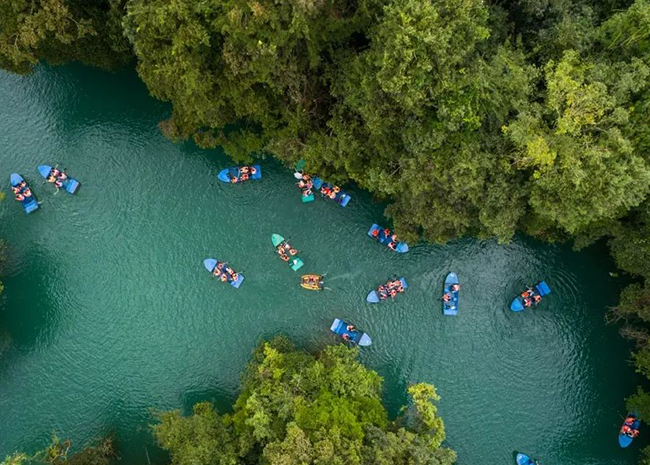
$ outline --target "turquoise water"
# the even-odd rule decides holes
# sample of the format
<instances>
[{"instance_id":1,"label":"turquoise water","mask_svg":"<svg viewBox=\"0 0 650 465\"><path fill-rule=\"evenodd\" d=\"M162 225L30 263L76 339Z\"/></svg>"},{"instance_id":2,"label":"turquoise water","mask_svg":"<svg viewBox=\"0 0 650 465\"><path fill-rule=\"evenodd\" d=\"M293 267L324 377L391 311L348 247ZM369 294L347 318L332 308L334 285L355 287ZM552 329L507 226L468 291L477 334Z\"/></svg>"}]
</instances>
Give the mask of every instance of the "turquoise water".
<instances>
[{"instance_id":1,"label":"turquoise water","mask_svg":"<svg viewBox=\"0 0 650 465\"><path fill-rule=\"evenodd\" d=\"M633 464L644 439L621 451L615 438L624 410L623 398L633 392L635 379L629 362L629 347L603 319L606 307L615 304L621 284L603 246L576 253L564 245L548 245L520 237L508 245L466 238L444 246L415 245L407 255L397 255L364 235L372 222L385 223L380 206L368 194L348 186L353 199L346 209L320 199L303 205L290 171L270 160L263 160L263 181L233 186L219 183L216 173L231 164L221 152L200 150L190 143L174 145L161 136L156 124L169 115L170 107L152 99L133 71L108 74L78 66L59 68L41 67L29 78L0 74L0 186L8 195L8 176L13 171L24 174L42 205L29 217L9 195L0 205L0 234L10 247L0 311L0 456L18 449L33 451L45 445L53 429L80 447L110 432L116 433L126 463L162 462L150 438L151 409L188 408L196 401L210 399L225 410L236 396L240 375L254 346L262 339L284 332L310 351L336 340L327 328L336 316L352 322L372 336L374 345L362 351L362 360L385 377L385 399L393 415L406 400L404 392L409 382L434 382L442 399L439 409L447 424L447 444L459 452L459 465L514 464L514 450L524 451L547 465ZM538 309L517 314L508 310L509 301L528 283L544 277L554 291ZM58 163L83 184L74 197L43 184L35 166L45 162ZM207 256L227 260L247 277L239 290L214 281L201 265ZM395 274L406 276L410 288L394 302L366 305L366 293ZM463 283L459 316L443 317L439 299L445 274L455 270ZM270 242L271 233L283 234L299 248L306 266L296 274L276 257ZM328 292L314 293L299 288L301 272L327 273Z\"/></svg>"}]
</instances>

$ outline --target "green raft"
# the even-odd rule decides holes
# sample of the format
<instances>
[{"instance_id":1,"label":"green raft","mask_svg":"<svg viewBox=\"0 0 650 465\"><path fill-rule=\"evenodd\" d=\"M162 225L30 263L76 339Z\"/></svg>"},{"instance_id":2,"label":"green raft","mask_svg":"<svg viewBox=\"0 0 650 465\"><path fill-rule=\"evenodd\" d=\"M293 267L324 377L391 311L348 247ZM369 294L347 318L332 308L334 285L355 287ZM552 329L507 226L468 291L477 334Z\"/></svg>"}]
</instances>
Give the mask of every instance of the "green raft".
<instances>
[{"instance_id":1,"label":"green raft","mask_svg":"<svg viewBox=\"0 0 650 465\"><path fill-rule=\"evenodd\" d=\"M302 260L297 256L297 250L292 247L281 235L277 234L272 234L271 239L273 246L275 247L278 254L283 260L289 264L292 270L296 271L300 269L304 264Z\"/></svg>"}]
</instances>

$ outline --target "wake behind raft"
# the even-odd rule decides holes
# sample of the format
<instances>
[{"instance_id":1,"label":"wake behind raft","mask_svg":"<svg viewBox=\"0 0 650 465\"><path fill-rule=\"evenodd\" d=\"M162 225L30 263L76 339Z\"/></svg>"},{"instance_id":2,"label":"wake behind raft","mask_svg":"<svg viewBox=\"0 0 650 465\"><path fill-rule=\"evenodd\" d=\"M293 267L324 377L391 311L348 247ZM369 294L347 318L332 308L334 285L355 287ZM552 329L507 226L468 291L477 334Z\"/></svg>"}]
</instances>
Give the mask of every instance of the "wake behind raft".
<instances>
[{"instance_id":1,"label":"wake behind raft","mask_svg":"<svg viewBox=\"0 0 650 465\"><path fill-rule=\"evenodd\" d=\"M10 181L16 200L20 202L27 214L28 214L39 208L38 202L24 179L18 173L12 173L10 176Z\"/></svg>"},{"instance_id":2,"label":"wake behind raft","mask_svg":"<svg viewBox=\"0 0 650 465\"><path fill-rule=\"evenodd\" d=\"M232 287L239 288L244 279L243 273L237 273L224 262L221 262L210 258L204 260L204 266L212 275L218 278L223 282L228 282Z\"/></svg>"},{"instance_id":3,"label":"wake behind raft","mask_svg":"<svg viewBox=\"0 0 650 465\"><path fill-rule=\"evenodd\" d=\"M258 180L262 178L261 165L253 165L251 166L233 167L222 170L218 175L218 179L226 183L238 183L250 180Z\"/></svg>"},{"instance_id":4,"label":"wake behind raft","mask_svg":"<svg viewBox=\"0 0 650 465\"><path fill-rule=\"evenodd\" d=\"M386 300L390 297L394 298L398 294L404 292L408 287L406 280L403 277L398 280L390 280L384 285L379 286L376 290L371 291L367 296L366 301L369 303L377 303L381 301Z\"/></svg>"},{"instance_id":5,"label":"wake behind raft","mask_svg":"<svg viewBox=\"0 0 650 465\"><path fill-rule=\"evenodd\" d=\"M544 296L548 295L551 291L549 287L544 281L541 281L533 287L530 287L520 295L515 298L510 305L510 309L515 312L519 312L528 307L539 304Z\"/></svg>"},{"instance_id":6,"label":"wake behind raft","mask_svg":"<svg viewBox=\"0 0 650 465\"><path fill-rule=\"evenodd\" d=\"M40 175L49 182L54 184L57 189L62 188L69 194L74 194L81 184L75 179L68 176L64 171L48 165L41 165L37 168Z\"/></svg>"},{"instance_id":7,"label":"wake behind raft","mask_svg":"<svg viewBox=\"0 0 650 465\"><path fill-rule=\"evenodd\" d=\"M346 342L361 346L370 346L372 342L370 337L365 333L358 331L354 326L336 318L331 325L331 331L340 336Z\"/></svg>"}]
</instances>

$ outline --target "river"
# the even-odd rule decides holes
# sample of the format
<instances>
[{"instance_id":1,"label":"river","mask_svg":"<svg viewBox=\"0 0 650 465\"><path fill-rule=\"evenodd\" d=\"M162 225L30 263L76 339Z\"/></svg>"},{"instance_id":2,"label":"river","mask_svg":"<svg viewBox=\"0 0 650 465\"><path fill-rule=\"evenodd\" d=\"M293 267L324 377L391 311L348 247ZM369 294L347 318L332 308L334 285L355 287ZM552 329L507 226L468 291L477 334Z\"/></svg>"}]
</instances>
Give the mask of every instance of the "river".
<instances>
[{"instance_id":1,"label":"river","mask_svg":"<svg viewBox=\"0 0 650 465\"><path fill-rule=\"evenodd\" d=\"M0 204L0 234L9 246L0 313L0 457L19 449L31 452L45 446L54 428L78 448L110 432L117 434L124 463L162 462L149 433L152 409L187 408L207 398L226 410L238 393L239 377L255 345L262 339L284 332L306 349L315 350L337 340L327 329L335 316L349 320L370 334L374 344L362 351L362 361L385 377L385 399L392 415L406 401L405 388L412 382L433 382L442 398L439 408L447 426L447 445L459 452L458 465L513 464L513 451L524 451L547 465L633 465L643 439L627 450L619 449L615 435L625 412L623 398L635 391L629 345L602 318L607 307L615 304L621 283L604 245L574 253L568 245L548 245L524 237L502 246L491 240L462 239L444 246L416 245L402 256L376 244L364 234L372 222L385 223L380 205L366 192L348 186L353 199L346 209L324 200L302 205L291 172L272 160L262 160L263 181L236 185L220 184L215 175L232 163L218 150L200 150L191 143L173 144L161 135L156 124L169 115L170 106L152 99L132 69L112 74L74 65L55 68L41 66L29 78L0 73L0 185L8 197ZM537 309L515 314L508 309L509 301L527 284L544 277L553 292ZM83 183L74 197L43 184L35 166L56 162ZM28 217L11 197L7 181L12 170L24 174L42 205ZM396 273L405 276L411 287L394 302L366 305L365 293ZM203 268L202 260L210 256L227 260L247 277L239 290L214 281ZM296 274L275 256L269 239L274 231L288 237L301 250L306 266ZM457 271L463 286L458 317L443 317L439 297L446 272ZM326 273L330 290L315 294L298 287L300 272Z\"/></svg>"}]
</instances>

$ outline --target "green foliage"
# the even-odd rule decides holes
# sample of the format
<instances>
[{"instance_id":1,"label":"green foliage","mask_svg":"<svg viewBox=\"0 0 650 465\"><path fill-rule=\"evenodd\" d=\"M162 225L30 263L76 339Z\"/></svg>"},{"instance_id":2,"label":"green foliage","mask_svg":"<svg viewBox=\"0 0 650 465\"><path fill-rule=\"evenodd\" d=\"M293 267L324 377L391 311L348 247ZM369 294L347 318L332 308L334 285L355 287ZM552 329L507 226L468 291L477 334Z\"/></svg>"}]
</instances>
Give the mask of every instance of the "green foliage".
<instances>
[{"instance_id":1,"label":"green foliage","mask_svg":"<svg viewBox=\"0 0 650 465\"><path fill-rule=\"evenodd\" d=\"M77 60L107 69L122 65L130 59L129 47L122 37L120 24L122 0L105 0L94 2L87 2L80 0L7 0L0 3L0 66L18 73L28 73L31 67L43 59L55 64Z\"/></svg>"},{"instance_id":2,"label":"green foliage","mask_svg":"<svg viewBox=\"0 0 650 465\"><path fill-rule=\"evenodd\" d=\"M178 411L166 412L159 415L154 434L160 446L169 451L174 465L232 465L242 463L285 465L319 464L330 465L369 464L376 460L392 460L396 463L412 463L448 465L455 461L455 452L439 447L444 439L444 426L433 403L439 400L432 385L422 384L413 386L408 390L413 400L413 409L406 409L406 416L390 423L381 401L381 377L359 364L357 350L350 350L341 345L328 347L316 356L297 350L284 338L277 338L260 346L254 353L232 414L218 415L210 403L195 404L192 415L184 418ZM410 429L397 426L412 418L414 426Z\"/></svg>"}]
</instances>

